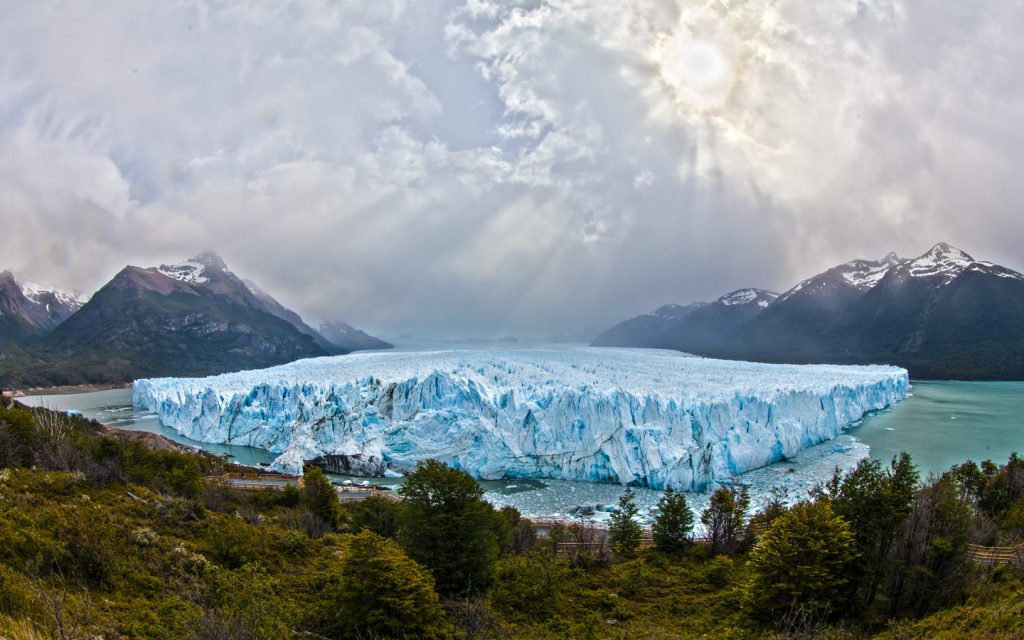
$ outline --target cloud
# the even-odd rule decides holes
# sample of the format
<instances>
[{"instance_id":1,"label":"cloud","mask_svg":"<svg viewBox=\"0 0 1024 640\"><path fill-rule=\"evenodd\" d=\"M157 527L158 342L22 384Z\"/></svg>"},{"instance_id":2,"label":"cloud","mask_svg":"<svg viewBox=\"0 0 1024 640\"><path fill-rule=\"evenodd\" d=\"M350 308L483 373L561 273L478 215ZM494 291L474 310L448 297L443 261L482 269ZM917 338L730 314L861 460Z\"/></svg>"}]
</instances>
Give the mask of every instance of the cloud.
<instances>
[{"instance_id":1,"label":"cloud","mask_svg":"<svg viewBox=\"0 0 1024 640\"><path fill-rule=\"evenodd\" d=\"M1012 2L985 0L970 7L890 0L657 2L588 3L579 0L327 2L112 2L104 12L57 0L12 5L0 27L0 221L0 251L9 267L63 286L94 290L125 263L154 264L214 248L235 268L311 318L344 317L356 324L384 330L486 335L603 325L666 302L705 299L745 285L780 289L839 261L896 250L910 255L943 238L984 257L1021 267L1016 239L1024 234L1019 173L1024 153L1021 15Z\"/></svg>"}]
</instances>

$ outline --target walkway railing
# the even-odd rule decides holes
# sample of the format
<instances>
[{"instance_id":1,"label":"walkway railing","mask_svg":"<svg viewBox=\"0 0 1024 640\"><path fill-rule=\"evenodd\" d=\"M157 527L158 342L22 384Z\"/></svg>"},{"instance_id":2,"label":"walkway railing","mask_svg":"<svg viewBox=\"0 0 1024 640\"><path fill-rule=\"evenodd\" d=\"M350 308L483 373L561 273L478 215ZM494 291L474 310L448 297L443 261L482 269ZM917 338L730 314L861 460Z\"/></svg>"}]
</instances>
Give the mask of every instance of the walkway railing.
<instances>
[{"instance_id":1,"label":"walkway railing","mask_svg":"<svg viewBox=\"0 0 1024 640\"><path fill-rule=\"evenodd\" d=\"M303 487L303 477L280 474L259 473L227 473L220 476L207 477L208 481L222 484L239 491L284 491L287 486ZM340 502L345 503L358 502L372 496L393 500L401 500L400 496L391 491L384 490L374 487L355 485L333 485Z\"/></svg>"},{"instance_id":2,"label":"walkway railing","mask_svg":"<svg viewBox=\"0 0 1024 640\"><path fill-rule=\"evenodd\" d=\"M1009 547L988 547L977 545L968 545L968 556L974 563L991 565L996 564L1013 564L1024 565L1024 543Z\"/></svg>"}]
</instances>

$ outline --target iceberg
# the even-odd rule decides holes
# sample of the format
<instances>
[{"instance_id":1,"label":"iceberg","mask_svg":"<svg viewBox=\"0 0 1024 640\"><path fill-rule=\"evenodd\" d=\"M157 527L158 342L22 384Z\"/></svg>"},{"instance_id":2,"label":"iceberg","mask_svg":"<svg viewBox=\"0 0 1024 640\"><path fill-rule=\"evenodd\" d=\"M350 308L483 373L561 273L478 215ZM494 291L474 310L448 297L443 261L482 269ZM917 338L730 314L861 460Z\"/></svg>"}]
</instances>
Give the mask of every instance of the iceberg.
<instances>
[{"instance_id":1,"label":"iceberg","mask_svg":"<svg viewBox=\"0 0 1024 640\"><path fill-rule=\"evenodd\" d=\"M271 468L298 473L305 461L320 460L373 475L406 473L424 459L436 459L465 470L478 479L541 478L614 483L694 491L793 456L802 450L840 436L845 425L906 398L910 383L905 369L882 366L778 365L698 358L670 351L596 348L548 347L369 353L303 360L272 368L200 378L140 379L132 387L132 404L155 413L163 425L197 441L260 447L279 454Z\"/></svg>"}]
</instances>

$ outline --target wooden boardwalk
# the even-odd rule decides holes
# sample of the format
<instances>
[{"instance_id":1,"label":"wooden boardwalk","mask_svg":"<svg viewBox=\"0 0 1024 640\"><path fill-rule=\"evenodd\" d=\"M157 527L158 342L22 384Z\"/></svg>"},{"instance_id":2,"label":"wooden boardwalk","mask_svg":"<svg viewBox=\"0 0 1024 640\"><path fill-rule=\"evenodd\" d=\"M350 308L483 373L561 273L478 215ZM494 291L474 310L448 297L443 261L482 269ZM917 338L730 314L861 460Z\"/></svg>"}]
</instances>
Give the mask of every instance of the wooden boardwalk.
<instances>
[{"instance_id":1,"label":"wooden boardwalk","mask_svg":"<svg viewBox=\"0 0 1024 640\"><path fill-rule=\"evenodd\" d=\"M994 565L997 564L1016 564L1019 566L1024 566L1024 543L1009 547L988 547L976 545L968 545L968 554L971 560L978 564Z\"/></svg>"},{"instance_id":2,"label":"wooden boardwalk","mask_svg":"<svg viewBox=\"0 0 1024 640\"><path fill-rule=\"evenodd\" d=\"M236 490L245 492L268 491L284 491L289 485L302 489L303 477L280 474L260 473L227 473L222 475L207 478L208 482L218 483ZM394 492L366 486L354 485L332 485L338 495L339 501L343 503L352 503L361 501L372 496L396 501L402 499Z\"/></svg>"}]
</instances>

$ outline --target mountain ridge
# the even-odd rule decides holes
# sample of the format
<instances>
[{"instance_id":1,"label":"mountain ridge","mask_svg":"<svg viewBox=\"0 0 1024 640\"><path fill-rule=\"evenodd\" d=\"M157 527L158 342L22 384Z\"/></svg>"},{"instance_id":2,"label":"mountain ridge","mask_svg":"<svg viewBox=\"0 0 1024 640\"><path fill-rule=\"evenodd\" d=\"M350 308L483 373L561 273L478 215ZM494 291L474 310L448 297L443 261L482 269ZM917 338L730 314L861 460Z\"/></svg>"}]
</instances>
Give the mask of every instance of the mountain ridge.
<instances>
[{"instance_id":1,"label":"mountain ridge","mask_svg":"<svg viewBox=\"0 0 1024 640\"><path fill-rule=\"evenodd\" d=\"M264 367L308 357L346 354L350 350L334 345L258 286L235 275L218 255L207 252L177 264L145 267L126 265L78 309L60 322L25 337L23 330L15 346L8 349L0 360L0 386L48 386L88 383L123 383L139 377L182 375L203 376L240 369ZM21 305L23 297L10 296Z\"/></svg>"},{"instance_id":2,"label":"mountain ridge","mask_svg":"<svg viewBox=\"0 0 1024 640\"><path fill-rule=\"evenodd\" d=\"M907 367L915 377L971 379L1024 379L1024 275L1011 269L979 260L946 243L939 243L917 258L901 258L892 252L880 260L852 260L805 279L739 323L705 323L695 328L695 305L673 305L687 312L673 316L647 314L624 321L600 335L594 346L638 346L676 349L704 356L771 362L855 364L889 363Z\"/></svg>"}]
</instances>

